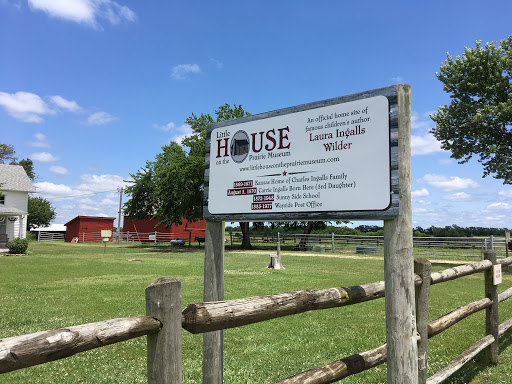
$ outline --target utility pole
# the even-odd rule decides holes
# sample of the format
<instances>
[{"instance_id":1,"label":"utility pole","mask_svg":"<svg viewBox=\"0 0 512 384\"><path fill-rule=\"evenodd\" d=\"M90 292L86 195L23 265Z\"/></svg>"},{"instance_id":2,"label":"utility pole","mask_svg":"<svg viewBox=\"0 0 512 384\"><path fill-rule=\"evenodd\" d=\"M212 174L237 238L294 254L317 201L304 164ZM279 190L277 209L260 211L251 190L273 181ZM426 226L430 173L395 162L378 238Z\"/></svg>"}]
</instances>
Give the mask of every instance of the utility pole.
<instances>
[{"instance_id":1,"label":"utility pole","mask_svg":"<svg viewBox=\"0 0 512 384\"><path fill-rule=\"evenodd\" d=\"M122 203L123 187L119 187L121 188L118 188L118 192L120 193L119 206L117 232L117 244L119 244L120 238L120 231L121 221Z\"/></svg>"}]
</instances>

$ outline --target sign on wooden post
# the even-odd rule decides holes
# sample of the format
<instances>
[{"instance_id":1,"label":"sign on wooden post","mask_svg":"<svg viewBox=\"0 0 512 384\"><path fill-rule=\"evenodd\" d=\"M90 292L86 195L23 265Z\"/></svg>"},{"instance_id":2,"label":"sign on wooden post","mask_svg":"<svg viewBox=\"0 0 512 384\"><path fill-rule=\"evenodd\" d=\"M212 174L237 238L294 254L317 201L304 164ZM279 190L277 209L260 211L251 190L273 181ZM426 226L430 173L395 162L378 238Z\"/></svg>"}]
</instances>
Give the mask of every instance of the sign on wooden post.
<instances>
[{"instance_id":1,"label":"sign on wooden post","mask_svg":"<svg viewBox=\"0 0 512 384\"><path fill-rule=\"evenodd\" d=\"M394 87L384 88L217 123L210 125L207 131L204 216L209 221L331 220L348 219L381 220L396 217L398 213L398 119L397 92Z\"/></svg>"},{"instance_id":2,"label":"sign on wooden post","mask_svg":"<svg viewBox=\"0 0 512 384\"><path fill-rule=\"evenodd\" d=\"M203 216L209 223L229 221L285 221L384 220L385 238L386 313L388 344L388 382L417 382L417 360L416 329L414 323L414 282L412 250L412 226L410 192L410 85L397 85L212 124L207 129ZM216 291L223 291L223 279L213 273L207 273L206 269L215 268L214 257L209 252L223 254L224 240L221 244L205 246L205 302L209 285ZM222 358L209 356L207 364L203 364L203 383L221 383ZM214 341L211 337L204 347L204 351L222 351L222 335ZM206 242L219 240L210 239L207 231Z\"/></svg>"}]
</instances>

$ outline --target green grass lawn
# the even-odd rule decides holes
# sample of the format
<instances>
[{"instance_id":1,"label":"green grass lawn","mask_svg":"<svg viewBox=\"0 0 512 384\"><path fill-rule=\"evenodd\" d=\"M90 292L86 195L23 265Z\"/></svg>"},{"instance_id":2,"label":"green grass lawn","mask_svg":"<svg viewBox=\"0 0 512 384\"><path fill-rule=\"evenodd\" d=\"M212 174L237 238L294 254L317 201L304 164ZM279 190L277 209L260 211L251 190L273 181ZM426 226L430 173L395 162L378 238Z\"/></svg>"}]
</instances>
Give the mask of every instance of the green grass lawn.
<instances>
[{"instance_id":1,"label":"green grass lawn","mask_svg":"<svg viewBox=\"0 0 512 384\"><path fill-rule=\"evenodd\" d=\"M31 243L28 256L0 257L0 338L120 317L145 314L144 290L155 279L166 276L182 281L183 307L190 303L202 301L204 252L200 248L108 244L106 256L102 244ZM305 313L224 331L224 383L271 383L308 369L327 364L338 359L382 345L385 341L385 320L384 299L341 308ZM268 253L246 253L225 251L225 299L231 299L311 288L326 288L355 285L383 280L383 260L373 257L353 259L285 254L282 260L285 270L267 270ZM6 374L0 376L0 383L146 383L146 341L143 337L80 354L58 361ZM433 374L484 335L484 314L479 312L429 341L429 374ZM434 319L463 304L483 298L483 273L432 287L429 319ZM500 365L489 369L483 366L479 357L446 382L454 383L512 383L510 368L512 361L512 338L509 334L500 340ZM183 377L185 383L201 383L202 336L183 332ZM382 383L386 381L386 368L382 366L346 379L343 383ZM512 316L512 301L500 305L500 322ZM512 274L504 273L504 282L499 288L500 292L512 285ZM434 265L435 270L448 268Z\"/></svg>"}]
</instances>

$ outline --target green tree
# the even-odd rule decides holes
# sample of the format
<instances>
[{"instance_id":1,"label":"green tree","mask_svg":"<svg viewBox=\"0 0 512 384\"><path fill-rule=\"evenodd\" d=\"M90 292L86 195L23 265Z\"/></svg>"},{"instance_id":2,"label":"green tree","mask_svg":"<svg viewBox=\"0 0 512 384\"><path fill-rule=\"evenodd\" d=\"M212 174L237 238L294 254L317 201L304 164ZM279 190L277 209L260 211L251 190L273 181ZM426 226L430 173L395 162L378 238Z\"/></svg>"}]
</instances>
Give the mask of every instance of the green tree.
<instances>
[{"instance_id":1,"label":"green tree","mask_svg":"<svg viewBox=\"0 0 512 384\"><path fill-rule=\"evenodd\" d=\"M215 111L216 119L208 114L202 114L198 116L193 113L185 120L192 130L192 135L182 140L182 146L173 141L168 145L162 147L162 152L155 157L155 161L147 161L146 166L133 175L132 173L133 182L125 191L131 196L124 206L126 214L141 219L151 217L159 219L160 223L169 227L175 223L181 223L182 218L192 221L200 220L203 215L203 184L204 180L207 128L211 123L238 118L251 115L240 106L225 104ZM248 223L241 223L242 232L244 233L242 247L250 247L248 232Z\"/></svg>"},{"instance_id":2,"label":"green tree","mask_svg":"<svg viewBox=\"0 0 512 384\"><path fill-rule=\"evenodd\" d=\"M16 160L16 157L14 157L15 151L13 146L8 144L0 144L0 164L3 164L10 160Z\"/></svg>"},{"instance_id":3,"label":"green tree","mask_svg":"<svg viewBox=\"0 0 512 384\"><path fill-rule=\"evenodd\" d=\"M31 159L27 158L28 159L23 159L19 161L20 162L14 160L10 162L10 165L21 165L24 169L28 176L33 182L36 176L37 175L35 175L33 162Z\"/></svg>"},{"instance_id":4,"label":"green tree","mask_svg":"<svg viewBox=\"0 0 512 384\"><path fill-rule=\"evenodd\" d=\"M496 42L488 43L483 47L478 40L474 48L465 48L463 54L454 58L449 54L436 75L443 84L443 89L451 96L451 103L440 107L431 117L437 125L431 132L441 142L442 148L452 152L451 156L463 163L467 162L475 155L479 156L478 160L484 167L484 176L492 175L506 184L512 184L512 134L511 130L512 116L512 35L502 41L499 46Z\"/></svg>"},{"instance_id":5,"label":"green tree","mask_svg":"<svg viewBox=\"0 0 512 384\"><path fill-rule=\"evenodd\" d=\"M28 210L27 229L32 229L38 227L47 227L50 223L56 216L54 208L49 201L44 198L40 197L36 197L28 196Z\"/></svg>"}]
</instances>

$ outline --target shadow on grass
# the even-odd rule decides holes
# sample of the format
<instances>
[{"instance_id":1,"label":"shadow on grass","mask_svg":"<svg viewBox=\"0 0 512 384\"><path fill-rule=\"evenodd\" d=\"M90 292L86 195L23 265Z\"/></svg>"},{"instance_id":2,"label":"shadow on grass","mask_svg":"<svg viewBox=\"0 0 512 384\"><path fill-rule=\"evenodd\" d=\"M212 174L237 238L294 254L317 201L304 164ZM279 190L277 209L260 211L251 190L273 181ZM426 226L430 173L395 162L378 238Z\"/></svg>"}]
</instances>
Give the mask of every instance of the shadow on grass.
<instances>
[{"instance_id":1,"label":"shadow on grass","mask_svg":"<svg viewBox=\"0 0 512 384\"><path fill-rule=\"evenodd\" d=\"M485 351L481 351L475 358L468 362L460 369L446 380L444 383L458 384L461 383L469 383L473 380L480 374L484 371L489 368L485 362ZM509 331L499 339L499 349L500 353L504 350L508 348L512 345L512 333ZM498 358L499 361L499 355Z\"/></svg>"},{"instance_id":2,"label":"shadow on grass","mask_svg":"<svg viewBox=\"0 0 512 384\"><path fill-rule=\"evenodd\" d=\"M197 245L193 245L189 247L188 245L181 246L169 245L153 245L141 244L139 245L133 245L125 247L131 250L137 250L141 252L154 253L174 253L193 252L197 252L205 249L203 247L198 247Z\"/></svg>"}]
</instances>

